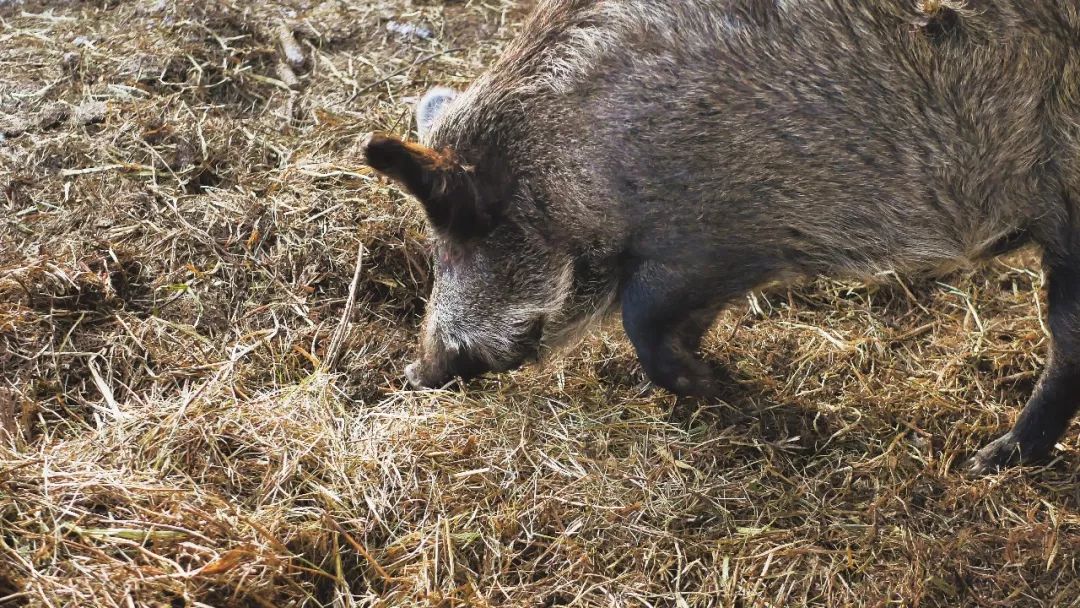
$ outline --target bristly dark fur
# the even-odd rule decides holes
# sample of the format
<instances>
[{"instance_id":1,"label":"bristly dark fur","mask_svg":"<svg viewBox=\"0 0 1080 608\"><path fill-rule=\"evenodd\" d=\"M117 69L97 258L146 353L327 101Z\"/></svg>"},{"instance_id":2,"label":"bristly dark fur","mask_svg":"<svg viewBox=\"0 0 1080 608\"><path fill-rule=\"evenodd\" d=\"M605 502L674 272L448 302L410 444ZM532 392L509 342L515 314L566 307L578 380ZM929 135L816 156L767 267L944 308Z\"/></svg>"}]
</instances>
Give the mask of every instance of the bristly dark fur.
<instances>
[{"instance_id":1,"label":"bristly dark fur","mask_svg":"<svg viewBox=\"0 0 1080 608\"><path fill-rule=\"evenodd\" d=\"M565 338L586 320L621 305L624 325L649 377L663 387L685 394L712 395L712 373L693 353L719 307L758 285L816 275L872 276L885 271L920 273L939 271L1033 241L1043 248L1050 289L1051 358L1043 378L1013 430L978 454L975 465L979 470L1047 455L1080 403L1080 103L1080 4L1045 0L702 0L544 0L506 54L470 88L452 100L425 134L425 143L479 168L497 158L500 170L476 177L481 184L497 178L503 188L478 188L487 204L502 204L500 219L470 246L468 259L451 267L438 266L421 361L409 369L414 382L431 386L456 372L455 358L484 361L487 368L504 369L526 358L524 354ZM543 326L542 345L524 335Z\"/></svg>"}]
</instances>

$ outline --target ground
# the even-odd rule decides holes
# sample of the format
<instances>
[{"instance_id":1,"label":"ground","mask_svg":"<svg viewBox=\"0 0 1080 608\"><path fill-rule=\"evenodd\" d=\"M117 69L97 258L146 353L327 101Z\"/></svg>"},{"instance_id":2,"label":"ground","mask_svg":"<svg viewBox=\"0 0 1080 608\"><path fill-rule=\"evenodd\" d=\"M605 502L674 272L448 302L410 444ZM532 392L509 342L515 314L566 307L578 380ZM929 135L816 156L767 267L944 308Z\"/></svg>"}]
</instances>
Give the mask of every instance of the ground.
<instances>
[{"instance_id":1,"label":"ground","mask_svg":"<svg viewBox=\"0 0 1080 608\"><path fill-rule=\"evenodd\" d=\"M933 281L884 276L876 285L826 281L754 294L722 315L706 343L708 359L731 366L740 385L737 399L688 407L647 384L615 318L570 352L538 366L434 392L407 392L402 373L416 342L429 276L422 214L407 197L360 165L359 145L370 130L411 133L411 102L432 84L463 86L480 72L518 27L529 6L505 0L457 2L366 0L240 2L0 0L0 605L25 606L1078 606L1080 442L1074 425L1049 463L975 478L964 464L981 445L1007 430L1045 363L1042 280L1033 251Z\"/></svg>"}]
</instances>

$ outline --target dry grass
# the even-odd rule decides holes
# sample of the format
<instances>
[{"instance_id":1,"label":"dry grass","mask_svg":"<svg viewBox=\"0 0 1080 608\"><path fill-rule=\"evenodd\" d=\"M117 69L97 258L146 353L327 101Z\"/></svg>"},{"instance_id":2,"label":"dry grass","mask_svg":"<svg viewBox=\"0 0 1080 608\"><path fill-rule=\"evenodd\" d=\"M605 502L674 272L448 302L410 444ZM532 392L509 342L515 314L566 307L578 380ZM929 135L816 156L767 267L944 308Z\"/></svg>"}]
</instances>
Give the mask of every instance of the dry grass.
<instances>
[{"instance_id":1,"label":"dry grass","mask_svg":"<svg viewBox=\"0 0 1080 608\"><path fill-rule=\"evenodd\" d=\"M1075 426L1050 466L969 479L961 465L980 445L1004 431L1033 385L1047 341L1039 319L1041 278L1029 253L935 283L864 285L823 281L803 289L759 294L724 315L708 343L709 357L737 369L744 397L670 418L671 396L642 390L642 375L616 323L558 361L443 392L403 392L402 371L414 342L428 276L422 222L414 205L358 164L360 136L375 128L408 132L410 99L434 83L461 85L477 74L512 33L526 8L504 0L461 3L357 0L195 3L166 0L52 2L0 0L0 484L0 604L19 606L556 606L1057 606L1077 605L1080 487ZM393 22L430 28L430 38L387 32Z\"/></svg>"}]
</instances>

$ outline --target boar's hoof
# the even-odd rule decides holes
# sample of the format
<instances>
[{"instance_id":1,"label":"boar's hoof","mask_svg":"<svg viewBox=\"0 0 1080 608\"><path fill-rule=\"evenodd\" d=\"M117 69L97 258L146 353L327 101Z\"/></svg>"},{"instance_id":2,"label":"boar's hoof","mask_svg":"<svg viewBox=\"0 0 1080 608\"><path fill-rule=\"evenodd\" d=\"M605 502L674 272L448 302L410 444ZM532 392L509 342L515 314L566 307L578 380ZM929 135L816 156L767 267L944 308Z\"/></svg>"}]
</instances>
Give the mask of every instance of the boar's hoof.
<instances>
[{"instance_id":1,"label":"boar's hoof","mask_svg":"<svg viewBox=\"0 0 1080 608\"><path fill-rule=\"evenodd\" d=\"M976 474L986 474L995 472L1007 467L1024 463L1030 463L1045 458L1048 449L1026 449L1022 451L1019 442L1010 431L984 447L974 456L970 462L971 471Z\"/></svg>"},{"instance_id":2,"label":"boar's hoof","mask_svg":"<svg viewBox=\"0 0 1080 608\"><path fill-rule=\"evenodd\" d=\"M1019 453L1017 444L1011 433L1007 433L979 450L970 462L970 470L976 474L989 474L1016 463L1019 461Z\"/></svg>"}]
</instances>

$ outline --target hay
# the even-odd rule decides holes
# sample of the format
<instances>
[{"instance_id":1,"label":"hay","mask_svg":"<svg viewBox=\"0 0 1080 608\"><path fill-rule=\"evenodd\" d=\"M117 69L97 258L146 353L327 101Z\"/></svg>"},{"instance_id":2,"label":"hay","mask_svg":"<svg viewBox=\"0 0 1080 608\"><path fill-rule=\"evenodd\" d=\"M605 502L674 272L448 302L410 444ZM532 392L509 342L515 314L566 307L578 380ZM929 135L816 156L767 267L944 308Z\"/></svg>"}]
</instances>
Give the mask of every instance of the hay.
<instances>
[{"instance_id":1,"label":"hay","mask_svg":"<svg viewBox=\"0 0 1080 608\"><path fill-rule=\"evenodd\" d=\"M964 460L1008 425L1035 382L1048 340L1040 320L1041 277L1030 252L945 280L868 286L834 281L756 295L723 315L707 343L708 356L734 369L742 388L730 404L678 408L672 396L648 389L616 322L559 360L442 392L404 392L401 372L414 344L428 280L422 221L414 205L359 164L357 145L367 131L410 129L409 101L434 84L462 85L477 74L513 33L526 7L513 4L342 0L311 3L37 2L0 3L0 449L0 604L19 606L495 606L1078 605L1077 432L1071 431L1049 466L971 479L960 471Z\"/></svg>"}]
</instances>

